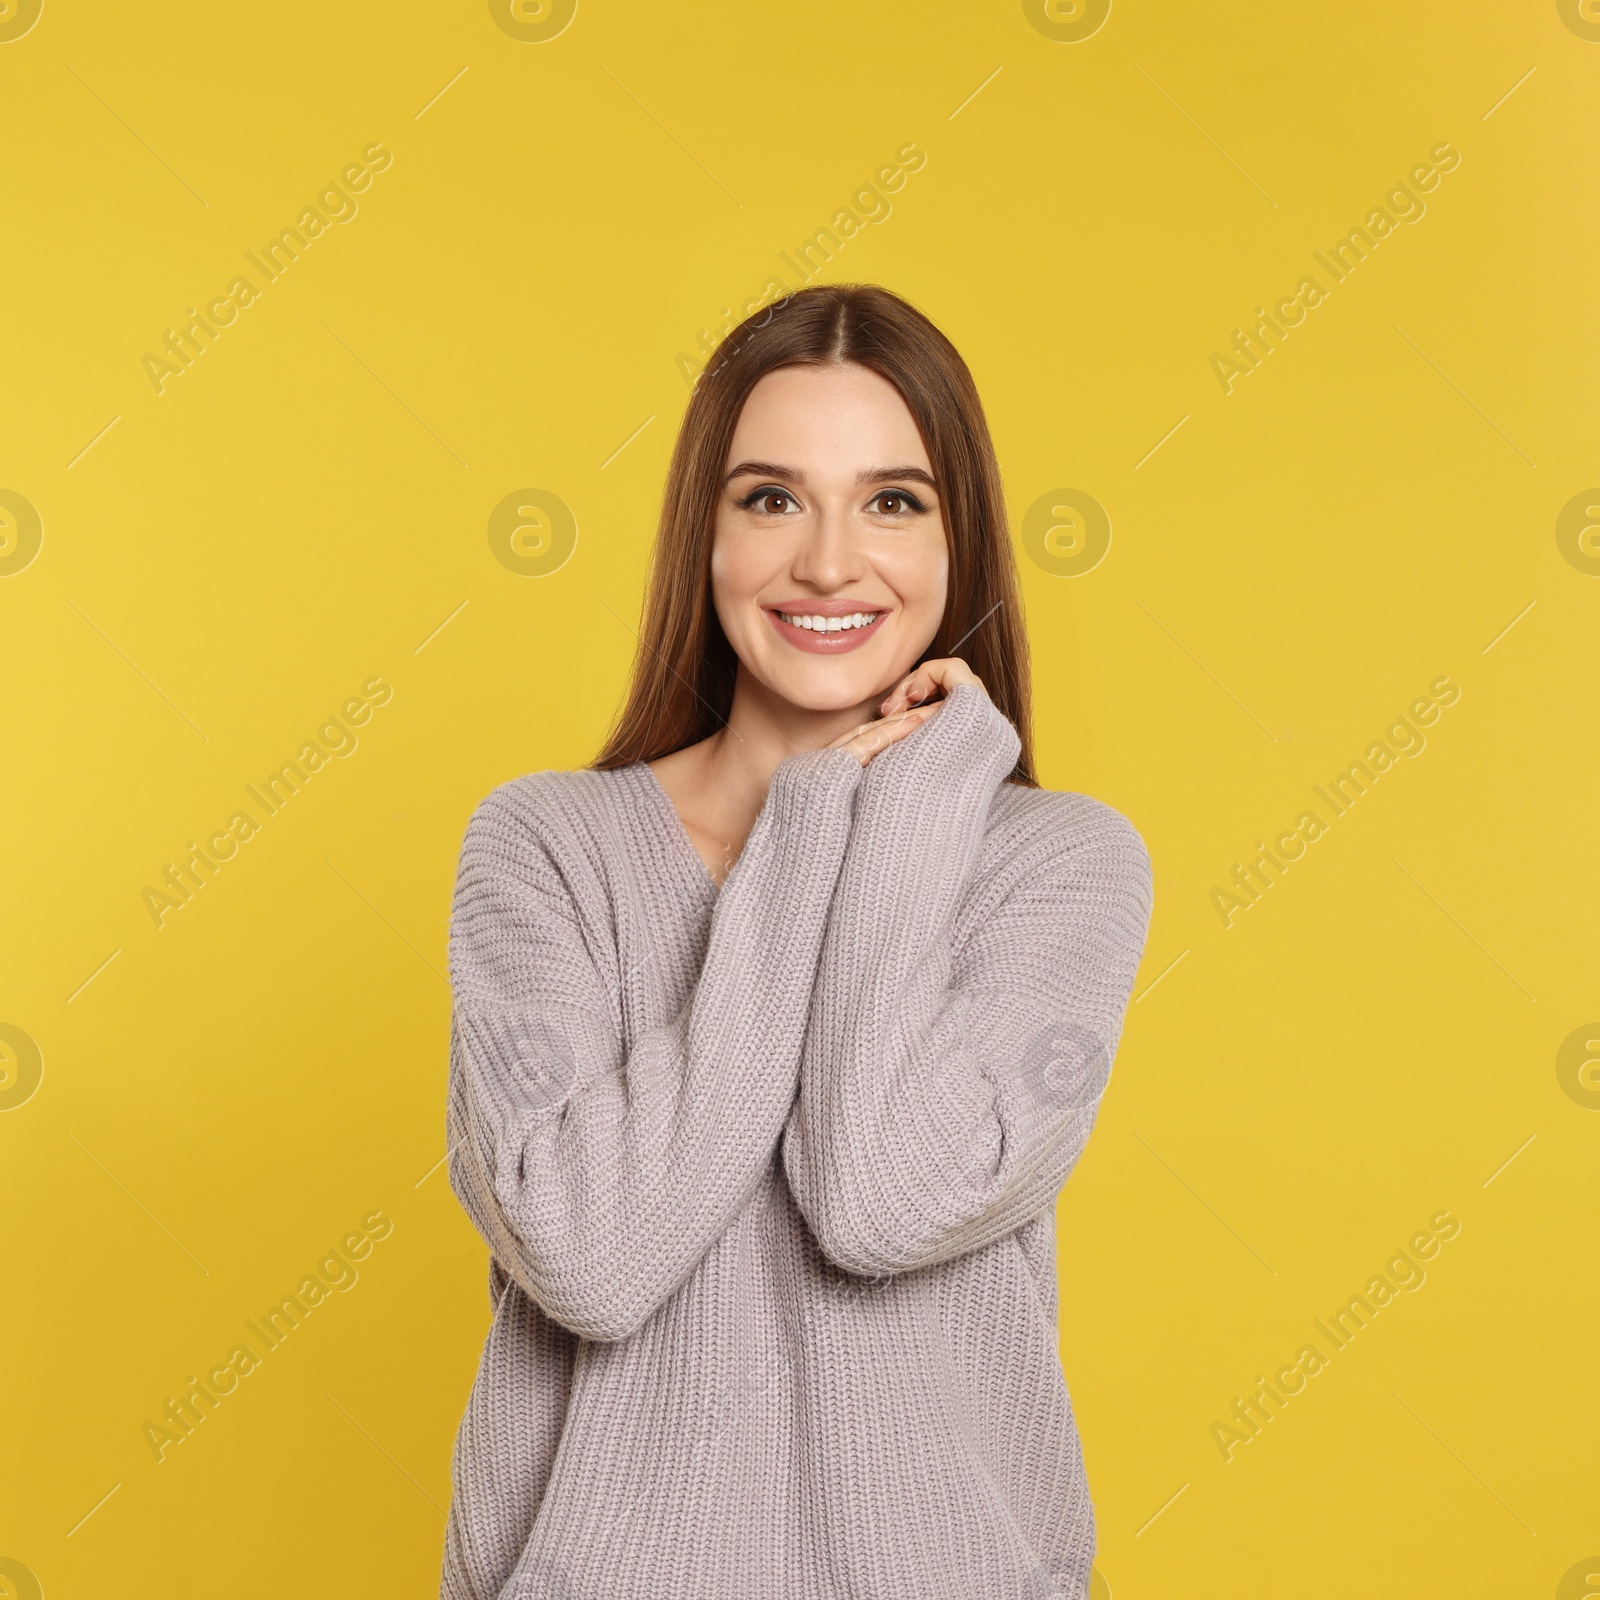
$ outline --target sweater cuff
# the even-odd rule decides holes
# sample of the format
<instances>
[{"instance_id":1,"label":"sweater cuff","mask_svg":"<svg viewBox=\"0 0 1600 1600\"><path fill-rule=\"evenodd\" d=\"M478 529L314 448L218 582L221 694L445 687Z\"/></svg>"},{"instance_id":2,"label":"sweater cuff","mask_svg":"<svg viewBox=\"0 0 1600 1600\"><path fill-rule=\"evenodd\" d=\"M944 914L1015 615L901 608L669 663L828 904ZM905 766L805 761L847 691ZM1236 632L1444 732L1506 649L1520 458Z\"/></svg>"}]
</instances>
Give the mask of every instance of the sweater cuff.
<instances>
[{"instance_id":1,"label":"sweater cuff","mask_svg":"<svg viewBox=\"0 0 1600 1600\"><path fill-rule=\"evenodd\" d=\"M934 786L941 789L954 777L982 771L988 778L991 791L1014 769L1022 747L1018 732L980 686L960 683L945 699L929 722L874 757L867 772L881 774L877 781L918 784L931 780Z\"/></svg>"},{"instance_id":2,"label":"sweater cuff","mask_svg":"<svg viewBox=\"0 0 1600 1600\"><path fill-rule=\"evenodd\" d=\"M864 771L857 758L846 750L825 747L791 756L779 764L770 783L767 803L779 824L788 825L804 819L829 803L847 800L859 785Z\"/></svg>"}]
</instances>

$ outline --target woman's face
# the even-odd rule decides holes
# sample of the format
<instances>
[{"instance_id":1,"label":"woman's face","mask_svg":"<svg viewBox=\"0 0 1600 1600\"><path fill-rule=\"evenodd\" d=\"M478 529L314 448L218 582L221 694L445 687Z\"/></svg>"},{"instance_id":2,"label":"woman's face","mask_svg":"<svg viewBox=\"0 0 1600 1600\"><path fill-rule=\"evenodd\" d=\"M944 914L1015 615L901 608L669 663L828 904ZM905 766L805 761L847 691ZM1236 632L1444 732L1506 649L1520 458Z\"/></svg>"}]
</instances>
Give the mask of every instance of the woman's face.
<instances>
[{"instance_id":1,"label":"woman's face","mask_svg":"<svg viewBox=\"0 0 1600 1600\"><path fill-rule=\"evenodd\" d=\"M913 417L894 385L862 366L829 364L776 369L755 384L735 428L716 518L711 568L714 608L743 669L786 702L812 711L842 710L877 699L910 669L932 641L944 614L948 577L948 540L930 461Z\"/></svg>"}]
</instances>

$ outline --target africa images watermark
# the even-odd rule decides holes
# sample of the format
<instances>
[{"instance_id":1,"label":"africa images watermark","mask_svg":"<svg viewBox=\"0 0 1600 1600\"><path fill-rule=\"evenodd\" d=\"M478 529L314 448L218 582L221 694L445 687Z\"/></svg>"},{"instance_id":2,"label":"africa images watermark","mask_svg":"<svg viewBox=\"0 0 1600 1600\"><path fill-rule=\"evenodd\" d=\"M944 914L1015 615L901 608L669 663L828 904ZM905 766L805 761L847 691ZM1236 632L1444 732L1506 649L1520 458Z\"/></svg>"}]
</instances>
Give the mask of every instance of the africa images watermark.
<instances>
[{"instance_id":1,"label":"africa images watermark","mask_svg":"<svg viewBox=\"0 0 1600 1600\"><path fill-rule=\"evenodd\" d=\"M1400 1303L1401 1291L1415 1293L1426 1281L1426 1270L1419 1262L1430 1261L1440 1253L1441 1243L1456 1239L1463 1225L1445 1209L1429 1218L1429 1227L1412 1235L1408 1249L1398 1249L1384 1264L1384 1271L1371 1276L1363 1291L1354 1295L1325 1319L1312 1319L1312 1325L1329 1347L1326 1354L1318 1344L1307 1342L1297 1351L1294 1360L1276 1369L1271 1383L1259 1373L1254 1380L1257 1387L1248 1398L1236 1395L1226 1421L1214 1420L1208 1429L1225 1462L1231 1462L1233 1449L1256 1438L1292 1398L1304 1392L1310 1379L1326 1370L1334 1354L1345 1349L1384 1310Z\"/></svg>"},{"instance_id":2,"label":"africa images watermark","mask_svg":"<svg viewBox=\"0 0 1600 1600\"><path fill-rule=\"evenodd\" d=\"M374 175L388 170L394 156L380 143L372 142L361 150L361 160L343 166L338 179L327 184L289 227L284 228L258 252L243 252L263 281L260 287L250 276L236 276L222 293L207 301L203 315L194 305L187 308L188 320L180 330L167 328L160 353L145 353L140 363L157 395L163 394L165 383L182 374L238 319L240 312L258 302L266 286L277 281L318 240L331 233L333 224L348 224L360 211L355 195L371 187Z\"/></svg>"},{"instance_id":3,"label":"africa images watermark","mask_svg":"<svg viewBox=\"0 0 1600 1600\"><path fill-rule=\"evenodd\" d=\"M1331 280L1326 286L1317 276L1304 276L1290 294L1277 299L1270 316L1262 306L1255 307L1256 323L1245 329L1235 328L1230 353L1212 353L1209 365L1226 394L1231 394L1234 381L1255 371L1288 335L1288 331L1304 323L1309 312L1325 304L1334 285L1344 282L1385 241L1399 233L1401 223L1416 224L1426 213L1426 204L1414 190L1430 193L1440 185L1441 175L1455 171L1462 157L1445 141L1430 149L1430 162L1417 163L1409 172L1410 185L1399 181L1384 195L1384 204L1371 208L1364 222L1330 247L1330 253L1311 252Z\"/></svg>"},{"instance_id":4,"label":"africa images watermark","mask_svg":"<svg viewBox=\"0 0 1600 1600\"><path fill-rule=\"evenodd\" d=\"M1462 691L1449 677L1440 676L1429 685L1430 694L1412 700L1408 716L1397 716L1368 748L1366 754L1330 780L1328 786L1311 786L1330 815L1309 808L1301 813L1292 827L1277 834L1270 850L1262 839L1255 842L1256 855L1248 864L1235 862L1229 886L1212 888L1209 900L1227 928L1237 912L1250 909L1311 845L1328 835L1332 820L1343 816L1385 775L1398 769L1401 757L1415 759L1426 747L1426 737L1416 724L1429 728L1440 719L1441 708L1455 705Z\"/></svg>"},{"instance_id":5,"label":"africa images watermark","mask_svg":"<svg viewBox=\"0 0 1600 1600\"><path fill-rule=\"evenodd\" d=\"M361 1229L349 1232L317 1262L314 1271L304 1275L293 1294L286 1294L259 1318L243 1320L255 1344L237 1343L225 1357L206 1371L204 1384L192 1373L180 1398L168 1396L165 1410L142 1424L141 1434L158 1463L165 1461L165 1451L189 1438L226 1397L236 1393L242 1380L262 1368L266 1354L276 1351L315 1309L331 1302L335 1294L349 1292L359 1280L357 1263L371 1255L374 1243L388 1238L394 1225L380 1210L363 1216Z\"/></svg>"},{"instance_id":6,"label":"africa images watermark","mask_svg":"<svg viewBox=\"0 0 1600 1600\"><path fill-rule=\"evenodd\" d=\"M720 329L700 329L697 355L678 354L675 365L691 390L724 337L739 323L809 282L869 224L883 224L893 212L893 202L887 197L903 188L909 176L922 170L928 158L911 140L896 148L894 160L878 165L870 179L860 184L833 214L829 224L818 228L792 252L778 251L779 258L798 281L793 285L777 274L768 278L758 293L744 300L737 317L731 307L721 307L723 322Z\"/></svg>"},{"instance_id":7,"label":"africa images watermark","mask_svg":"<svg viewBox=\"0 0 1600 1600\"><path fill-rule=\"evenodd\" d=\"M164 926L164 916L186 905L242 847L264 830L264 820L277 815L314 775L329 767L335 758L349 758L360 744L354 729L366 725L375 709L387 705L394 691L381 677L373 676L361 683L361 693L343 700L337 714L329 716L298 749L293 760L285 761L257 785L244 785L244 791L263 815L260 822L253 811L236 810L223 826L206 836L204 849L194 840L187 841L187 855L178 863L169 862L158 885L145 887L140 899L158 929Z\"/></svg>"}]
</instances>

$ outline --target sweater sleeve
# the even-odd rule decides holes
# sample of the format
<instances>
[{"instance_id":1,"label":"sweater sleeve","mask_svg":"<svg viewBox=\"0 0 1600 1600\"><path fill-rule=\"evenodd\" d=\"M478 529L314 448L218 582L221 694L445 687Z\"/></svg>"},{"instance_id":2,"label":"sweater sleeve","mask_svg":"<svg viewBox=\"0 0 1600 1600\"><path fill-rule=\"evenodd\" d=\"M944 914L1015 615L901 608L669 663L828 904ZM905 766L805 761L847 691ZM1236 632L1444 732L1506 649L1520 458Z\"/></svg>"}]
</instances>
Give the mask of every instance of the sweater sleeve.
<instances>
[{"instance_id":1,"label":"sweater sleeve","mask_svg":"<svg viewBox=\"0 0 1600 1600\"><path fill-rule=\"evenodd\" d=\"M825 1254L845 1270L878 1276L938 1263L995 1241L1051 1207L1087 1140L1105 1086L1150 917L1150 864L1137 831L1115 811L1085 796L1038 794L1014 841L979 863L992 798L1020 750L1016 732L980 688L959 685L927 726L873 759L864 776L825 939L802 1057L800 1095L786 1122L782 1153L789 1186ZM970 932L953 948L955 913L970 895Z\"/></svg>"},{"instance_id":2,"label":"sweater sleeve","mask_svg":"<svg viewBox=\"0 0 1600 1600\"><path fill-rule=\"evenodd\" d=\"M540 807L516 781L493 792L474 813L463 844L451 929L452 1029L448 1122L451 1186L504 1269L549 1317L587 1339L616 1340L633 1333L672 1295L731 1221L770 1162L797 1084L799 1055L821 937L863 769L848 752L820 749L782 762L742 854L718 894L699 977L681 1014L623 1043L618 1006L587 942L611 936L607 906L580 906L564 871L585 848Z\"/></svg>"}]
</instances>

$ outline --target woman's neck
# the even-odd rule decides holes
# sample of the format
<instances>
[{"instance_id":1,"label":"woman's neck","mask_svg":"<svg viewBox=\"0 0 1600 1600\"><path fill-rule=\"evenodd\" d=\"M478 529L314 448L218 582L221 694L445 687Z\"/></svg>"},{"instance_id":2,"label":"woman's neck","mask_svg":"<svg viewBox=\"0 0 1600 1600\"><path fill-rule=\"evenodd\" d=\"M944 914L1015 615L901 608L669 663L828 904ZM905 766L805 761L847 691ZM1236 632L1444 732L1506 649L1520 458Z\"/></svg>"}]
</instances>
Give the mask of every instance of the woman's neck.
<instances>
[{"instance_id":1,"label":"woman's neck","mask_svg":"<svg viewBox=\"0 0 1600 1600\"><path fill-rule=\"evenodd\" d=\"M724 727L702 741L649 764L677 810L681 821L714 878L720 883L742 847L763 806L776 768L791 756L822 747L876 714L877 699L835 710L820 711L792 705L749 676L741 666L736 679L729 718Z\"/></svg>"}]
</instances>

